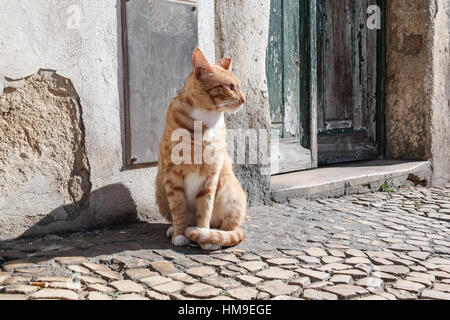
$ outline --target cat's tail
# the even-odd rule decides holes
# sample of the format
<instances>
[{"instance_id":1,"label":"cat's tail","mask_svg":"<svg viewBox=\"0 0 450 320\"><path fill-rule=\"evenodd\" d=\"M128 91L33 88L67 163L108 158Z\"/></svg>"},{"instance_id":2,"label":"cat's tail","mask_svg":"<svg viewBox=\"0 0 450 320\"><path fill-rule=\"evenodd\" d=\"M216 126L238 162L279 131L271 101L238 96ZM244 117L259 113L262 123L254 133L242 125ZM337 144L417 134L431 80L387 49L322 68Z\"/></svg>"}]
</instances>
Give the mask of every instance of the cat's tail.
<instances>
[{"instance_id":1,"label":"cat's tail","mask_svg":"<svg viewBox=\"0 0 450 320\"><path fill-rule=\"evenodd\" d=\"M238 244L244 240L245 234L243 230L239 227L235 229L230 231L226 231L215 229L200 228L196 227L186 228L185 235L189 240L199 243L203 249L213 248L216 246L222 246L229 247L234 246Z\"/></svg>"}]
</instances>

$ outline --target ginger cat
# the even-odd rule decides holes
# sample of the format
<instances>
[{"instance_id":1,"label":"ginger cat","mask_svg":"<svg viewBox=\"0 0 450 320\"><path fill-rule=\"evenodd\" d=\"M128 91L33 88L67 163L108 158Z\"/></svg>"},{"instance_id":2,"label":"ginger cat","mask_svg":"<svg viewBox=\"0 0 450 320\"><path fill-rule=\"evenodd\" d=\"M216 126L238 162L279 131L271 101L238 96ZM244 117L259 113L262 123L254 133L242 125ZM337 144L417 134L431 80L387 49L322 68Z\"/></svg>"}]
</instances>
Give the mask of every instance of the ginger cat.
<instances>
[{"instance_id":1,"label":"ginger cat","mask_svg":"<svg viewBox=\"0 0 450 320\"><path fill-rule=\"evenodd\" d=\"M167 232L174 246L184 246L189 244L189 240L196 242L205 250L217 250L224 246L233 246L241 242L245 236L240 226L246 217L247 196L233 173L231 160L227 152L226 141L226 128L224 120L224 112L236 112L245 102L237 77L230 70L231 58L224 58L215 65L211 65L198 47L193 52L193 72L189 75L183 88L170 104L168 108L165 131L160 145L156 183L156 199L160 214L173 223ZM172 158L175 147L180 144L180 140L172 141L172 135L176 129L186 129L191 139L186 142L191 151L191 155L174 152L189 160L179 164L175 164ZM199 125L202 130L201 140L194 141L195 130ZM205 153L209 153L213 146L213 161L205 161ZM203 156L199 159L194 153L196 146Z\"/></svg>"}]
</instances>

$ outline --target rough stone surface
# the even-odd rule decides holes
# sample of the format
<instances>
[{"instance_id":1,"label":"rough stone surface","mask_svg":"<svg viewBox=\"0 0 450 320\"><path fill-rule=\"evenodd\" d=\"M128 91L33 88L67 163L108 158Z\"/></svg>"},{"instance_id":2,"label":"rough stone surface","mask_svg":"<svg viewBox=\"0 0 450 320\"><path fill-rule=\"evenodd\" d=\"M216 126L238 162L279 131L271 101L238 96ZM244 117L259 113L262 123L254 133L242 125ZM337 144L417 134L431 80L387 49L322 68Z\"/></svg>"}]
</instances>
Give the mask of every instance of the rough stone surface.
<instances>
[{"instance_id":1,"label":"rough stone surface","mask_svg":"<svg viewBox=\"0 0 450 320\"><path fill-rule=\"evenodd\" d=\"M305 299L314 300L338 300L338 296L334 294L326 292L313 289L306 289L303 294L303 296Z\"/></svg>"},{"instance_id":2,"label":"rough stone surface","mask_svg":"<svg viewBox=\"0 0 450 320\"><path fill-rule=\"evenodd\" d=\"M444 2L430 0L411 3L407 0L402 0L387 4L387 87L386 112L386 150L387 156L399 159L433 159L433 180L436 184L450 181L450 161L448 155L450 151L450 129L448 123L450 116L449 101L450 97L449 84L449 71L448 67L450 59L449 46L448 22L450 18Z\"/></svg>"},{"instance_id":3,"label":"rough stone surface","mask_svg":"<svg viewBox=\"0 0 450 320\"><path fill-rule=\"evenodd\" d=\"M186 295L190 297L199 298L211 298L216 296L220 294L221 290L217 288L212 287L212 286L199 283L197 283L189 286L184 289L183 292Z\"/></svg>"},{"instance_id":4,"label":"rough stone surface","mask_svg":"<svg viewBox=\"0 0 450 320\"><path fill-rule=\"evenodd\" d=\"M115 281L109 284L109 286L113 287L115 289L123 293L139 293L145 291L145 290L141 285L134 282L130 280L122 280L120 281Z\"/></svg>"},{"instance_id":5,"label":"rough stone surface","mask_svg":"<svg viewBox=\"0 0 450 320\"><path fill-rule=\"evenodd\" d=\"M51 71L40 70L37 74L16 82L17 86L6 86L5 92L0 97L0 166L0 193L9 195L0 199L0 223L7 227L0 230L0 238L10 238L21 235L22 233L33 234L34 230L28 230L34 222L44 226L57 222L77 219L82 209L88 206L89 194L91 190L90 168L85 148L84 127L81 116L82 112L78 96L71 82ZM38 205L31 208L26 206L29 200L23 197L31 193L38 200ZM60 200L62 205L58 206ZM14 225L14 230L10 229Z\"/></svg>"},{"instance_id":6,"label":"rough stone surface","mask_svg":"<svg viewBox=\"0 0 450 320\"><path fill-rule=\"evenodd\" d=\"M70 290L60 289L43 289L41 290L36 292L31 295L31 299L48 299L67 300L78 300L78 295L74 292Z\"/></svg>"},{"instance_id":7,"label":"rough stone surface","mask_svg":"<svg viewBox=\"0 0 450 320\"><path fill-rule=\"evenodd\" d=\"M227 127L233 129L260 129L269 130L271 122L269 111L269 105L266 75L266 52L268 40L270 9L270 2L262 0L256 0L242 1L238 0L226 1L215 0L216 59L224 57L232 57L233 61L231 66L232 70L240 79L247 102L244 107L237 114L226 116ZM241 182L249 197L249 205L257 205L268 202L270 195L270 181L269 156L264 163L243 165L239 164L234 167L237 178ZM238 139L243 136L236 135Z\"/></svg>"},{"instance_id":8,"label":"rough stone surface","mask_svg":"<svg viewBox=\"0 0 450 320\"><path fill-rule=\"evenodd\" d=\"M255 300L258 294L258 291L252 288L244 287L239 287L241 288L237 288L229 290L228 291L232 298L240 300Z\"/></svg>"}]
</instances>

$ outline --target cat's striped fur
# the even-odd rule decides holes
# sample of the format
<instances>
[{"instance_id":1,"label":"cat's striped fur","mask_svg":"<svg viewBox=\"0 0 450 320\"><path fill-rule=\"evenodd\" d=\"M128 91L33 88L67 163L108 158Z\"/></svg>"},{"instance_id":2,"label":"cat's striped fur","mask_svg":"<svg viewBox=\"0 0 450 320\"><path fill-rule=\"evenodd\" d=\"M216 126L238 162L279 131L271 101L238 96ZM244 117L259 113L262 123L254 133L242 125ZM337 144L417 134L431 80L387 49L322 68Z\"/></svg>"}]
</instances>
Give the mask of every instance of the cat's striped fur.
<instances>
[{"instance_id":1,"label":"cat's striped fur","mask_svg":"<svg viewBox=\"0 0 450 320\"><path fill-rule=\"evenodd\" d=\"M173 223L167 234L172 237L172 243L177 246L187 245L190 240L199 243L202 248L212 250L218 249L222 246L233 246L241 242L245 236L243 231L240 227L246 216L246 195L234 174L226 146L226 128L224 120L224 112L236 112L245 102L238 80L229 69L232 60L226 57L214 65L209 64L202 52L196 47L193 56L193 72L189 75L183 88L170 104L167 114L165 131L160 145L156 183L156 199L161 215ZM171 141L172 133L179 128L188 130L191 135L191 164L175 164L171 157L173 149L181 141ZM200 164L194 161L194 121L202 121L202 133L201 148L204 153L213 146L216 154L213 162L204 161Z\"/></svg>"}]
</instances>

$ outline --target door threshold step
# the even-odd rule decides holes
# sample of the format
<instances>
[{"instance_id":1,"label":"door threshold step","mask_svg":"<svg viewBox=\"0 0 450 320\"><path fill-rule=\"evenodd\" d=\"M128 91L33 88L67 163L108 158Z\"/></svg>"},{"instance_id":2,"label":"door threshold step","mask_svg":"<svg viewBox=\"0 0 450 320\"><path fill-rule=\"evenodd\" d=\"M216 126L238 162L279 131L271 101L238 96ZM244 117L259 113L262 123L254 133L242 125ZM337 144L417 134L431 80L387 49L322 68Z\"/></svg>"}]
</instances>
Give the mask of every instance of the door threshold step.
<instances>
[{"instance_id":1,"label":"door threshold step","mask_svg":"<svg viewBox=\"0 0 450 320\"><path fill-rule=\"evenodd\" d=\"M360 194L370 192L378 191L384 183L388 184L395 187L402 187L410 185L420 184L427 185L431 179L431 163L428 161L408 161L386 160L372 160L332 165L311 170L271 176L272 200L281 203L286 202L288 198L304 198L311 199L335 197L352 194Z\"/></svg>"}]
</instances>

